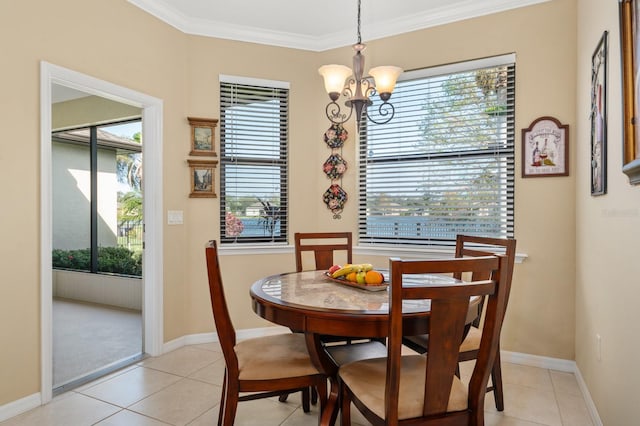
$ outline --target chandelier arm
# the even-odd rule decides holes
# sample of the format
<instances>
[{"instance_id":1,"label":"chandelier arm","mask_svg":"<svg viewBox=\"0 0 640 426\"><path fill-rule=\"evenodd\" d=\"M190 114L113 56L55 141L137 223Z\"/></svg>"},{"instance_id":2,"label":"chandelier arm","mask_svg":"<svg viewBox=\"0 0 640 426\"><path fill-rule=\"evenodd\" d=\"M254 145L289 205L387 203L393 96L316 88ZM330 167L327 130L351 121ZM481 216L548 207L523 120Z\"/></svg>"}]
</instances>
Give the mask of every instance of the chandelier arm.
<instances>
[{"instance_id":1,"label":"chandelier arm","mask_svg":"<svg viewBox=\"0 0 640 426\"><path fill-rule=\"evenodd\" d=\"M366 115L369 120L374 123L379 125L388 123L394 116L395 112L395 108L392 103L386 102L381 103L378 109L378 113L383 119L379 121L374 120L369 114L369 110L367 107Z\"/></svg>"},{"instance_id":2,"label":"chandelier arm","mask_svg":"<svg viewBox=\"0 0 640 426\"><path fill-rule=\"evenodd\" d=\"M352 87L356 88L356 80L352 77L347 80L347 82L343 89L342 95L349 99L353 97L354 95L354 91L353 93Z\"/></svg>"},{"instance_id":3,"label":"chandelier arm","mask_svg":"<svg viewBox=\"0 0 640 426\"><path fill-rule=\"evenodd\" d=\"M365 89L363 93L363 95L370 99L371 98L377 93L376 88L373 81L371 77L367 77L363 79L362 80L362 86L366 88Z\"/></svg>"},{"instance_id":4,"label":"chandelier arm","mask_svg":"<svg viewBox=\"0 0 640 426\"><path fill-rule=\"evenodd\" d=\"M346 113L343 113L339 104L333 101L326 105L326 109L325 110L327 118L334 124L343 124L349 120L353 112L353 108L349 108L349 114L347 117Z\"/></svg>"}]
</instances>

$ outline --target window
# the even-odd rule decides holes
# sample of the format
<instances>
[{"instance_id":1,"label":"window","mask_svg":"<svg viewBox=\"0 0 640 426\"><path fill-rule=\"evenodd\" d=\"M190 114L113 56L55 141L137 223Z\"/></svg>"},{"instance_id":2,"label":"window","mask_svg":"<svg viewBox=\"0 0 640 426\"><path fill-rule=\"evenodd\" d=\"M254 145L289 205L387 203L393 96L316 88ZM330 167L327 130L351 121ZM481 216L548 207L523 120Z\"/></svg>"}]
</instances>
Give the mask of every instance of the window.
<instances>
[{"instance_id":1,"label":"window","mask_svg":"<svg viewBox=\"0 0 640 426\"><path fill-rule=\"evenodd\" d=\"M142 121L137 120L63 130L52 132L52 231L53 245L52 266L57 269L80 270L95 273L114 273L124 275L142 276L143 225L142 163Z\"/></svg>"},{"instance_id":2,"label":"window","mask_svg":"<svg viewBox=\"0 0 640 426\"><path fill-rule=\"evenodd\" d=\"M220 156L221 189L220 218L221 240L223 244L237 243L286 242L288 209L287 192L288 167L287 163L288 141L288 84L220 76Z\"/></svg>"},{"instance_id":3,"label":"window","mask_svg":"<svg viewBox=\"0 0 640 426\"><path fill-rule=\"evenodd\" d=\"M498 237L512 237L514 225L514 135L515 75L514 54L410 72L406 72L394 91L391 101L395 108L395 118L385 126L369 125L363 120L360 130L359 244L389 244L447 246L455 244L456 233ZM377 108L375 104L369 108L372 116Z\"/></svg>"}]
</instances>

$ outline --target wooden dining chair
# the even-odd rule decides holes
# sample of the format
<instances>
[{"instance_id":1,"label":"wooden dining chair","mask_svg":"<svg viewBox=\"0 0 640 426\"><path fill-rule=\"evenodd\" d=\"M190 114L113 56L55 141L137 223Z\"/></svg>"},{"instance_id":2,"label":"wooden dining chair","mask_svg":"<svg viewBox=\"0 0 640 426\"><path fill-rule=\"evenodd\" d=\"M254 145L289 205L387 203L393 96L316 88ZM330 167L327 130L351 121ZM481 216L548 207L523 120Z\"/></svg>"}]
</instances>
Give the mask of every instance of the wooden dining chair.
<instances>
[{"instance_id":1,"label":"wooden dining chair","mask_svg":"<svg viewBox=\"0 0 640 426\"><path fill-rule=\"evenodd\" d=\"M301 272L305 270L327 270L341 260L346 261L340 263L353 263L353 240L351 232L295 232L294 237L296 272ZM324 335L321 339L332 359L337 365L359 359L377 356L386 352L384 344L378 340ZM315 404L316 396L312 389L311 394L311 402ZM280 396L280 401L286 401L287 395ZM314 256L304 256L308 252Z\"/></svg>"},{"instance_id":2,"label":"wooden dining chair","mask_svg":"<svg viewBox=\"0 0 640 426\"><path fill-rule=\"evenodd\" d=\"M342 252L342 258L347 261L342 263L353 263L352 254L352 232L322 232L302 233L298 232L294 234L295 248L296 272L301 272L305 269L303 265L303 256L305 252L312 252L314 256L314 260L311 270L327 270L337 261L337 257Z\"/></svg>"},{"instance_id":3,"label":"wooden dining chair","mask_svg":"<svg viewBox=\"0 0 640 426\"><path fill-rule=\"evenodd\" d=\"M372 425L439 425L456 426L483 425L484 403L488 378L496 356L508 290L507 282L501 279L508 269L506 259L503 255L472 258L440 260L410 260L390 259L391 288L389 298L389 326L388 353L386 357L353 362L340 367L338 374L340 383L342 426L350 426L351 407L352 403ZM458 363L458 348L462 340L471 296L488 296L481 345L469 384L463 383L455 374ZM403 302L411 299L431 299L429 322L429 353L422 355L402 355L403 335ZM412 274L457 273L472 272L488 275L490 279L437 286L403 285L403 278Z\"/></svg>"},{"instance_id":4,"label":"wooden dining chair","mask_svg":"<svg viewBox=\"0 0 640 426\"><path fill-rule=\"evenodd\" d=\"M215 326L225 360L225 373L218 419L218 426L233 426L238 402L287 394L292 392L301 391L304 412L309 412L309 388L317 389L322 409L327 400L326 376L320 373L312 363L306 346L304 334L290 333L236 341L236 335L225 299L217 251L216 241L209 241L206 247L206 259L210 296ZM251 392L241 397L239 393Z\"/></svg>"},{"instance_id":5,"label":"wooden dining chair","mask_svg":"<svg viewBox=\"0 0 640 426\"><path fill-rule=\"evenodd\" d=\"M353 263L353 257L352 253L353 243L351 232L322 232L304 233L298 232L294 234L296 267L296 272L301 272L307 269L304 268L303 255L306 252L313 252L314 261L311 265L311 270L327 270L338 261L336 256L339 256L348 263ZM355 339L335 336L323 336L322 341L326 343L331 342L343 342L350 343ZM365 346L361 346L360 351L364 350ZM309 265L309 261L305 264Z\"/></svg>"},{"instance_id":6,"label":"wooden dining chair","mask_svg":"<svg viewBox=\"0 0 640 426\"><path fill-rule=\"evenodd\" d=\"M500 253L506 256L508 269L502 279L506 281L507 293L506 298L508 302L516 253L516 240L464 235L458 235L456 241L455 258L486 256ZM479 352L480 340L482 333L482 327L481 323L484 299L479 305L478 314L460 348L459 357L459 362L477 359ZM492 385L487 387L487 392L493 391L496 410L504 411L504 402L500 352L498 348L495 362L491 373ZM419 336L407 336L404 340L405 345L420 353L428 352L429 345L429 336L424 334ZM476 274L471 280L487 278Z\"/></svg>"}]
</instances>

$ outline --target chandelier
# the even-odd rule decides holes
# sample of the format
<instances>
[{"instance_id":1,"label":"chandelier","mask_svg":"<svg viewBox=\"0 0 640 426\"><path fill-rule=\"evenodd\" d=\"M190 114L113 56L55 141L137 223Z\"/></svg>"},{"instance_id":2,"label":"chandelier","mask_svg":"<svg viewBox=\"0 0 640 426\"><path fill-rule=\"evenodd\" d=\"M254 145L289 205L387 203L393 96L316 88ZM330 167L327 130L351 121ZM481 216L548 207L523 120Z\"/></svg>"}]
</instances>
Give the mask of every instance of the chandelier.
<instances>
[{"instance_id":1,"label":"chandelier","mask_svg":"<svg viewBox=\"0 0 640 426\"><path fill-rule=\"evenodd\" d=\"M358 0L357 19L357 43L352 46L356 53L353 57L353 70L346 66L334 64L321 66L318 71L323 78L325 87L331 101L326 105L326 116L333 124L342 124L349 120L355 108L357 126L359 130L361 118L365 115L372 122L378 124L388 123L394 116L395 108L389 101L398 77L403 70L395 66L383 66L375 67L369 70L369 76L363 76L364 70L364 57L362 53L367 46L361 42L361 0ZM380 119L374 120L366 109L374 103L369 99L377 93L382 101L378 109ZM348 114L341 109L337 102L342 93L347 99L344 104L349 109Z\"/></svg>"}]
</instances>

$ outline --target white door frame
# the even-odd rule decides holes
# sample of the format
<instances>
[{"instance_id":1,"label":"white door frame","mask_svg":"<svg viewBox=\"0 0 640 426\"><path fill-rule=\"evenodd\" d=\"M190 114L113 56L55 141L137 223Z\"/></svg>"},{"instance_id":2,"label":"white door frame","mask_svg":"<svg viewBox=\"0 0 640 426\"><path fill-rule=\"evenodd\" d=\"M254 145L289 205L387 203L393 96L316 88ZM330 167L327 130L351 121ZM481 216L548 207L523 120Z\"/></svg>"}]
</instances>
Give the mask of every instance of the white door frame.
<instances>
[{"instance_id":1,"label":"white door frame","mask_svg":"<svg viewBox=\"0 0 640 426\"><path fill-rule=\"evenodd\" d=\"M41 232L40 238L41 250L41 264L40 269L41 293L41 403L45 404L52 399L52 250L52 159L51 136L52 129L51 108L51 85L55 83L142 109L142 132L144 136L143 153L144 175L144 214L145 230L143 258L143 323L144 331L143 352L153 356L161 354L163 346L163 258L162 147L162 120L163 104L161 100L130 89L42 61L41 66L41 100L41 149L40 170L41 206L40 210Z\"/></svg>"}]
</instances>

